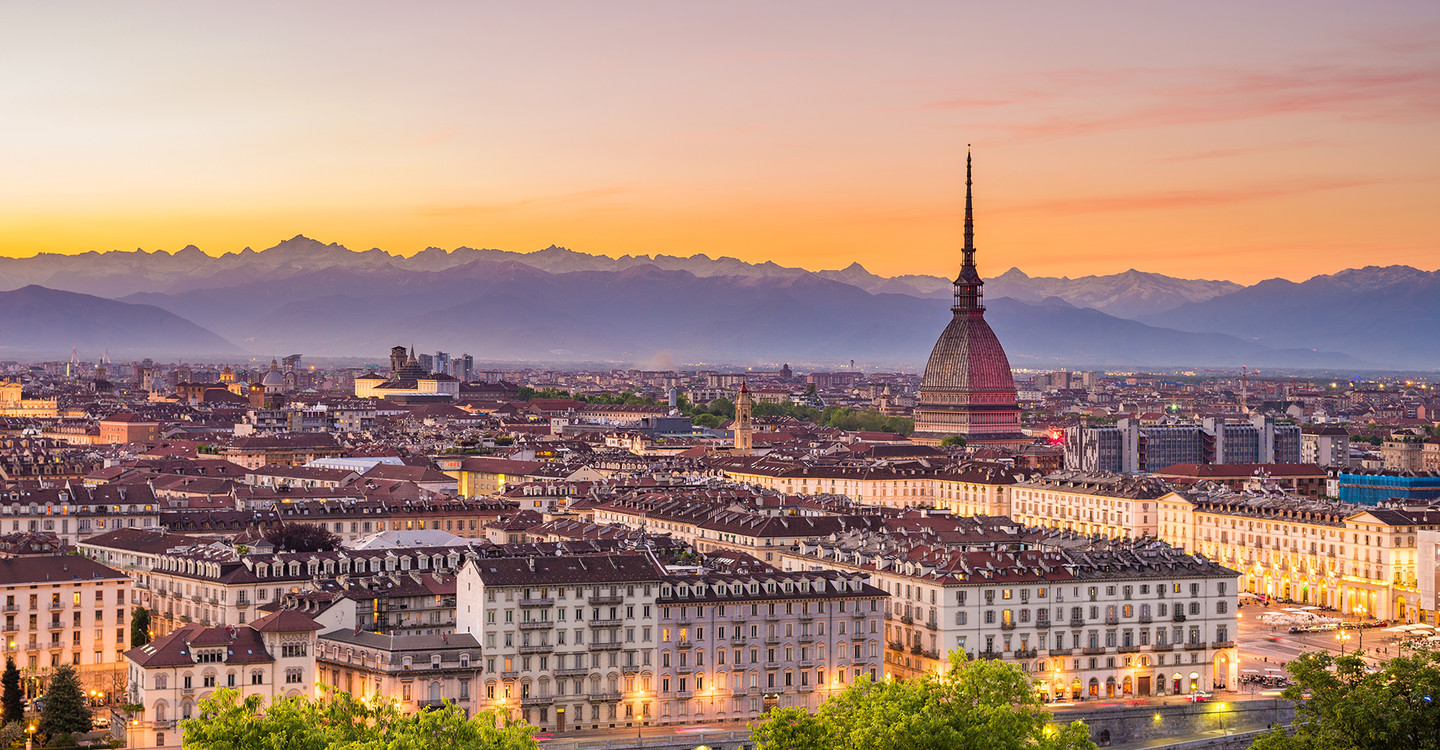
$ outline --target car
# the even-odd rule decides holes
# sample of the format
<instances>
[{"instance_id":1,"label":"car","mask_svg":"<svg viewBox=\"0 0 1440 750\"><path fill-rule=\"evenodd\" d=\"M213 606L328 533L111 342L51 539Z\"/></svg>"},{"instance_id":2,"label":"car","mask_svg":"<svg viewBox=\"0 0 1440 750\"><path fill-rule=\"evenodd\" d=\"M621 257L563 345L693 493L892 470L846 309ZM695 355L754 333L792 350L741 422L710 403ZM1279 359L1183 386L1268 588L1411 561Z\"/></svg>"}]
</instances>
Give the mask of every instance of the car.
<instances>
[{"instance_id":1,"label":"car","mask_svg":"<svg viewBox=\"0 0 1440 750\"><path fill-rule=\"evenodd\" d=\"M108 729L110 725L110 718L107 716L97 714L92 717L92 727L99 730Z\"/></svg>"},{"instance_id":2,"label":"car","mask_svg":"<svg viewBox=\"0 0 1440 750\"><path fill-rule=\"evenodd\" d=\"M1213 698L1212 694L1204 691L1198 691L1188 695L1189 701L1193 703L1208 702Z\"/></svg>"}]
</instances>

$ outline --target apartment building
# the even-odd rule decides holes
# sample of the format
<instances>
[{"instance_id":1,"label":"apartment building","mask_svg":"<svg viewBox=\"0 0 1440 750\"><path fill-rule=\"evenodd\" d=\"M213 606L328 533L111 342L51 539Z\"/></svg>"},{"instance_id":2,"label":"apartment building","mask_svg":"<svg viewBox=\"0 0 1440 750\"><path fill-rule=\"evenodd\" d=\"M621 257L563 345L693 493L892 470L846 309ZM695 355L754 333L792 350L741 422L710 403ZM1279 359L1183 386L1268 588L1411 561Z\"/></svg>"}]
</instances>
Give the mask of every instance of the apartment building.
<instances>
[{"instance_id":1,"label":"apartment building","mask_svg":"<svg viewBox=\"0 0 1440 750\"><path fill-rule=\"evenodd\" d=\"M1335 608L1350 616L1414 621L1426 618L1433 609L1419 596L1418 533L1440 528L1440 511L1419 507L1380 508L1356 504L1314 500L1288 495L1250 495L1220 491L1211 493L1189 492L1162 500L1160 537L1180 548L1192 550L1240 571L1242 591Z\"/></svg>"},{"instance_id":2,"label":"apartment building","mask_svg":"<svg viewBox=\"0 0 1440 750\"><path fill-rule=\"evenodd\" d=\"M159 507L153 490L146 484L108 484L91 488L67 482L61 486L45 488L26 488L14 487L0 492L0 532L32 531L53 534L66 544L74 545L91 536L120 528L139 528L152 529L158 527Z\"/></svg>"},{"instance_id":3,"label":"apartment building","mask_svg":"<svg viewBox=\"0 0 1440 750\"><path fill-rule=\"evenodd\" d=\"M786 494L821 494L844 495L856 502L892 508L948 507L959 514L1002 514L994 511L1005 506L1010 485L1036 473L1031 470L993 463L971 462L955 467L944 467L918 461L884 462L860 465L846 464L812 464L771 457L733 457L714 464L731 480Z\"/></svg>"},{"instance_id":4,"label":"apartment building","mask_svg":"<svg viewBox=\"0 0 1440 750\"><path fill-rule=\"evenodd\" d=\"M631 726L654 718L658 637L655 599L666 571L652 555L642 552L614 554L469 560L458 572L456 633L470 634L480 641L484 656L484 688L479 707L524 720L546 730L560 731Z\"/></svg>"},{"instance_id":5,"label":"apartment building","mask_svg":"<svg viewBox=\"0 0 1440 750\"><path fill-rule=\"evenodd\" d=\"M126 702L142 707L127 727L127 748L180 748L182 735L177 722L198 716L198 704L219 688L236 689L242 697L261 696L266 705L280 697L316 697L316 632L319 625L299 612L281 611L240 626L207 627L191 622L141 647L127 651L125 672L130 680Z\"/></svg>"},{"instance_id":6,"label":"apartment building","mask_svg":"<svg viewBox=\"0 0 1440 750\"><path fill-rule=\"evenodd\" d=\"M870 583L890 594L885 626L885 673L905 678L940 669L952 650L970 657L1013 662L1032 676L1037 693L1049 701L1183 694L1238 685L1236 572L1154 541L1085 543L1066 534L1063 545L1019 549L1020 537L991 549L953 548L908 544L897 538L857 534L805 544L786 556L784 565L791 570L832 570L870 577Z\"/></svg>"},{"instance_id":7,"label":"apartment building","mask_svg":"<svg viewBox=\"0 0 1440 750\"><path fill-rule=\"evenodd\" d=\"M817 709L822 702L863 675L875 680L883 676L883 627L887 593L865 582L865 576L831 571L777 572L773 570L751 574L705 574L676 576L662 580L657 600L659 637L657 723L752 720L775 706ZM624 707L627 718L641 711L641 700Z\"/></svg>"},{"instance_id":8,"label":"apartment building","mask_svg":"<svg viewBox=\"0 0 1440 750\"><path fill-rule=\"evenodd\" d=\"M12 658L21 672L24 687L28 696L43 694L50 670L63 663L73 665L85 688L112 694L124 688L125 671L123 653L128 646L131 580L125 574L84 557L69 555L29 555L0 558L0 593L3 599L5 657Z\"/></svg>"},{"instance_id":9,"label":"apartment building","mask_svg":"<svg viewBox=\"0 0 1440 750\"><path fill-rule=\"evenodd\" d=\"M206 626L241 625L260 616L259 606L279 602L285 595L316 589L322 581L348 577L442 573L454 573L471 553L466 547L433 547L398 549L352 550L307 553L241 554L227 546L204 546L160 555L149 576L154 615L152 628L162 634L194 621Z\"/></svg>"},{"instance_id":10,"label":"apartment building","mask_svg":"<svg viewBox=\"0 0 1440 750\"><path fill-rule=\"evenodd\" d=\"M321 633L318 637L317 660L317 683L358 697L378 696L394 701L401 711L409 712L442 707L447 700L473 715L481 673L482 652L478 641L470 634L430 635L390 635L344 628Z\"/></svg>"},{"instance_id":11,"label":"apartment building","mask_svg":"<svg viewBox=\"0 0 1440 750\"><path fill-rule=\"evenodd\" d=\"M1159 516L1157 502L1174 491L1166 483L1150 478L1126 475L1062 472L1015 484L1011 490L1011 502L1005 513L1020 524L1066 530L1087 535L1096 534L1111 538L1139 538L1156 536Z\"/></svg>"}]
</instances>

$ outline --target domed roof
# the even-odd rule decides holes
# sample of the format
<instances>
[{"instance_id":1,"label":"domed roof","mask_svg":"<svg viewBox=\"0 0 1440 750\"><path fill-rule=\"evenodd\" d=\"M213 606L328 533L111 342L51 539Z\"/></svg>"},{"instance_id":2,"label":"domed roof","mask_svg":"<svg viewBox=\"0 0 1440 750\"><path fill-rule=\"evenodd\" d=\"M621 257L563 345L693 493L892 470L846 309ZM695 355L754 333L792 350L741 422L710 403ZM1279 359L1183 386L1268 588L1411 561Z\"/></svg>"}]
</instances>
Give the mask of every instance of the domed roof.
<instances>
[{"instance_id":1,"label":"domed roof","mask_svg":"<svg viewBox=\"0 0 1440 750\"><path fill-rule=\"evenodd\" d=\"M283 374L278 369L278 363L272 359L271 368L263 377L261 381L261 385L266 386L275 386L277 387L285 385L285 379Z\"/></svg>"},{"instance_id":2,"label":"domed roof","mask_svg":"<svg viewBox=\"0 0 1440 750\"><path fill-rule=\"evenodd\" d=\"M1008 359L1000 342L979 311L957 312L939 337L927 363L921 387L924 391L943 390L983 391L990 390L1014 391L1015 387Z\"/></svg>"}]
</instances>

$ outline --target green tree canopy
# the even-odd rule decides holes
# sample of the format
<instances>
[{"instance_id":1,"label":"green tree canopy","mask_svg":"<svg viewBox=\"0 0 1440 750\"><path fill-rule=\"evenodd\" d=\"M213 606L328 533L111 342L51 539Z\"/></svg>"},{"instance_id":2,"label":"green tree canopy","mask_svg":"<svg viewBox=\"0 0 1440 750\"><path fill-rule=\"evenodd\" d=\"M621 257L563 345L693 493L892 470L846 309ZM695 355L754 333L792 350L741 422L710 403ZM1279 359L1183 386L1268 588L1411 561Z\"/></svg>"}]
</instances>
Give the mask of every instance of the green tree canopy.
<instances>
[{"instance_id":1,"label":"green tree canopy","mask_svg":"<svg viewBox=\"0 0 1440 750\"><path fill-rule=\"evenodd\" d=\"M5 669L3 675L0 679L0 718L0 723L7 724L24 721L24 700L21 685L20 673L13 659L7 657Z\"/></svg>"},{"instance_id":2,"label":"green tree canopy","mask_svg":"<svg viewBox=\"0 0 1440 750\"><path fill-rule=\"evenodd\" d=\"M131 648L147 645L151 640L150 636L151 618L148 608L138 606L132 613L130 629L131 633Z\"/></svg>"},{"instance_id":3,"label":"green tree canopy","mask_svg":"<svg viewBox=\"0 0 1440 750\"><path fill-rule=\"evenodd\" d=\"M440 747L449 750L535 750L534 728L521 724L498 725L494 714L484 711L469 719L458 707L447 703L442 709L402 715L389 701L364 702L339 691L328 701L314 701L307 698L278 699L265 708L259 695L242 699L236 691L222 688L200 703L200 717L182 723L183 745L188 750L429 750Z\"/></svg>"},{"instance_id":4,"label":"green tree canopy","mask_svg":"<svg viewBox=\"0 0 1440 750\"><path fill-rule=\"evenodd\" d=\"M957 435L949 435L941 439L940 445L942 448L954 446L959 447L963 447L967 445L967 441L963 436Z\"/></svg>"},{"instance_id":5,"label":"green tree canopy","mask_svg":"<svg viewBox=\"0 0 1440 750\"><path fill-rule=\"evenodd\" d=\"M1358 651L1337 656L1324 652L1304 653L1287 665L1294 684L1284 692L1284 698L1296 702L1297 710L1293 736L1280 728L1262 736L1251 746L1255 750L1388 750L1392 748L1440 748L1440 653L1432 649L1418 649L1389 660L1378 672L1369 673Z\"/></svg>"},{"instance_id":6,"label":"green tree canopy","mask_svg":"<svg viewBox=\"0 0 1440 750\"><path fill-rule=\"evenodd\" d=\"M62 663L51 672L48 689L44 697L44 705L37 729L39 734L52 737L65 733L81 733L90 731L92 726L92 714L87 704L84 691L72 666Z\"/></svg>"},{"instance_id":7,"label":"green tree canopy","mask_svg":"<svg viewBox=\"0 0 1440 750\"><path fill-rule=\"evenodd\" d=\"M299 523L278 523L267 527L263 533L263 537L281 551L306 552L325 551L338 549L342 540L340 536L319 524Z\"/></svg>"},{"instance_id":8,"label":"green tree canopy","mask_svg":"<svg viewBox=\"0 0 1440 750\"><path fill-rule=\"evenodd\" d=\"M952 652L948 670L902 681L888 680L873 682L863 677L839 695L825 702L814 717L799 709L776 709L765 714L761 723L754 727L754 737L761 750L816 750L845 747L872 750L1022 750L1087 750L1095 747L1083 722L1051 727L1048 714L1041 707L1029 676L1016 666L993 660L969 661Z\"/></svg>"}]
</instances>

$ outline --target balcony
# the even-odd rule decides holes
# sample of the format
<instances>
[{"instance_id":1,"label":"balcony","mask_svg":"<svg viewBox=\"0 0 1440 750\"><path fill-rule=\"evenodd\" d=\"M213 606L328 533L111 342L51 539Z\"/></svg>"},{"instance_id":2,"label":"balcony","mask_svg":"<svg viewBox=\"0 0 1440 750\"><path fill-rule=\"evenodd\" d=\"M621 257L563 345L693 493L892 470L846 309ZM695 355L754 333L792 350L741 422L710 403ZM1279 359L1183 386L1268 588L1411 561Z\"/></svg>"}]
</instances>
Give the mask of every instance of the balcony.
<instances>
[{"instance_id":1,"label":"balcony","mask_svg":"<svg viewBox=\"0 0 1440 750\"><path fill-rule=\"evenodd\" d=\"M163 720L158 720L151 722L151 727L155 730L169 730L174 728L177 720L171 719L165 719Z\"/></svg>"},{"instance_id":2,"label":"balcony","mask_svg":"<svg viewBox=\"0 0 1440 750\"><path fill-rule=\"evenodd\" d=\"M1024 659L1035 658L1037 655L1037 649L1020 649L1013 652L1013 657L1017 659Z\"/></svg>"},{"instance_id":3,"label":"balcony","mask_svg":"<svg viewBox=\"0 0 1440 750\"><path fill-rule=\"evenodd\" d=\"M554 645L545 643L539 644L523 645L519 647L520 654L529 654L548 653L554 650Z\"/></svg>"},{"instance_id":4,"label":"balcony","mask_svg":"<svg viewBox=\"0 0 1440 750\"><path fill-rule=\"evenodd\" d=\"M589 627L596 628L604 628L617 627L621 625L624 620L617 618L613 619L593 619L588 622Z\"/></svg>"},{"instance_id":5,"label":"balcony","mask_svg":"<svg viewBox=\"0 0 1440 750\"><path fill-rule=\"evenodd\" d=\"M549 607L553 606L555 601L553 597L545 597L541 598L521 598L518 603L521 608L528 608Z\"/></svg>"},{"instance_id":6,"label":"balcony","mask_svg":"<svg viewBox=\"0 0 1440 750\"><path fill-rule=\"evenodd\" d=\"M1186 621L1186 615L1181 612L1175 612L1172 617L1172 621L1177 623Z\"/></svg>"},{"instance_id":7,"label":"balcony","mask_svg":"<svg viewBox=\"0 0 1440 750\"><path fill-rule=\"evenodd\" d=\"M1143 624L1147 624L1152 622L1152 616L1148 614L1141 614L1138 619L1139 622Z\"/></svg>"},{"instance_id":8,"label":"balcony","mask_svg":"<svg viewBox=\"0 0 1440 750\"><path fill-rule=\"evenodd\" d=\"M1105 654L1107 649L1104 647L1087 647L1082 649L1082 653L1086 655L1101 655Z\"/></svg>"},{"instance_id":9,"label":"balcony","mask_svg":"<svg viewBox=\"0 0 1440 750\"><path fill-rule=\"evenodd\" d=\"M587 700L592 703L604 703L617 702L621 700L623 694L617 691L611 692L592 692L587 694Z\"/></svg>"},{"instance_id":10,"label":"balcony","mask_svg":"<svg viewBox=\"0 0 1440 750\"><path fill-rule=\"evenodd\" d=\"M539 620L535 621L523 621L519 624L520 630L546 630L554 627L556 623L546 620Z\"/></svg>"},{"instance_id":11,"label":"balcony","mask_svg":"<svg viewBox=\"0 0 1440 750\"><path fill-rule=\"evenodd\" d=\"M1136 653L1140 651L1142 647L1135 645L1127 645L1118 647L1118 652L1122 654L1132 653Z\"/></svg>"},{"instance_id":12,"label":"balcony","mask_svg":"<svg viewBox=\"0 0 1440 750\"><path fill-rule=\"evenodd\" d=\"M676 641L677 648L684 649L690 648L692 645L691 641L687 638L683 638Z\"/></svg>"},{"instance_id":13,"label":"balcony","mask_svg":"<svg viewBox=\"0 0 1440 750\"><path fill-rule=\"evenodd\" d=\"M1202 642L1187 642L1184 647L1186 651L1204 650L1206 647L1206 643Z\"/></svg>"},{"instance_id":14,"label":"balcony","mask_svg":"<svg viewBox=\"0 0 1440 750\"><path fill-rule=\"evenodd\" d=\"M804 633L796 637L796 640L800 643L811 643L815 640L816 636L812 634L808 633Z\"/></svg>"},{"instance_id":15,"label":"balcony","mask_svg":"<svg viewBox=\"0 0 1440 750\"><path fill-rule=\"evenodd\" d=\"M1000 625L1000 630L1005 631L1013 630L1016 628L1016 624L1013 620L1009 622L1002 622Z\"/></svg>"},{"instance_id":16,"label":"balcony","mask_svg":"<svg viewBox=\"0 0 1440 750\"><path fill-rule=\"evenodd\" d=\"M1106 625L1119 625L1119 618L1114 616L1107 616L1104 621Z\"/></svg>"},{"instance_id":17,"label":"balcony","mask_svg":"<svg viewBox=\"0 0 1440 750\"><path fill-rule=\"evenodd\" d=\"M593 606L614 605L618 605L622 603L623 597L618 595L614 596L605 595L603 596L593 596L588 599L588 603Z\"/></svg>"},{"instance_id":18,"label":"balcony","mask_svg":"<svg viewBox=\"0 0 1440 750\"><path fill-rule=\"evenodd\" d=\"M803 659L796 662L799 669L807 669L815 667L817 663L815 659Z\"/></svg>"},{"instance_id":19,"label":"balcony","mask_svg":"<svg viewBox=\"0 0 1440 750\"><path fill-rule=\"evenodd\" d=\"M744 646L748 640L743 636L735 636L730 638L730 642L732 646Z\"/></svg>"},{"instance_id":20,"label":"balcony","mask_svg":"<svg viewBox=\"0 0 1440 750\"><path fill-rule=\"evenodd\" d=\"M1003 652L995 651L982 651L977 654L977 659L988 660L997 660L1002 659L1004 655Z\"/></svg>"},{"instance_id":21,"label":"balcony","mask_svg":"<svg viewBox=\"0 0 1440 750\"><path fill-rule=\"evenodd\" d=\"M1035 623L1035 628L1049 628L1052 624L1049 618L1038 618Z\"/></svg>"},{"instance_id":22,"label":"balcony","mask_svg":"<svg viewBox=\"0 0 1440 750\"><path fill-rule=\"evenodd\" d=\"M55 602L53 601L49 603L49 610L61 610L65 609L65 604L62 602Z\"/></svg>"},{"instance_id":23,"label":"balcony","mask_svg":"<svg viewBox=\"0 0 1440 750\"><path fill-rule=\"evenodd\" d=\"M925 627L932 631L938 631L938 622L934 620L931 620L925 623Z\"/></svg>"},{"instance_id":24,"label":"balcony","mask_svg":"<svg viewBox=\"0 0 1440 750\"><path fill-rule=\"evenodd\" d=\"M812 621L815 616L811 613L801 613L798 617L799 621L805 622Z\"/></svg>"},{"instance_id":25,"label":"balcony","mask_svg":"<svg viewBox=\"0 0 1440 750\"><path fill-rule=\"evenodd\" d=\"M571 667L569 668L560 668L554 670L554 675L564 677L584 676L590 673L590 667Z\"/></svg>"},{"instance_id":26,"label":"balcony","mask_svg":"<svg viewBox=\"0 0 1440 750\"><path fill-rule=\"evenodd\" d=\"M1151 647L1151 651L1172 651L1174 648L1174 644L1157 644Z\"/></svg>"},{"instance_id":27,"label":"balcony","mask_svg":"<svg viewBox=\"0 0 1440 750\"><path fill-rule=\"evenodd\" d=\"M20 611L19 605L9 604L3 606L3 612L11 613Z\"/></svg>"},{"instance_id":28,"label":"balcony","mask_svg":"<svg viewBox=\"0 0 1440 750\"><path fill-rule=\"evenodd\" d=\"M767 613L764 618L768 621L776 621L780 620L782 616L777 611L772 613Z\"/></svg>"},{"instance_id":29,"label":"balcony","mask_svg":"<svg viewBox=\"0 0 1440 750\"><path fill-rule=\"evenodd\" d=\"M522 707L551 705L555 700L553 696L533 696L531 697L522 697L520 701Z\"/></svg>"},{"instance_id":30,"label":"balcony","mask_svg":"<svg viewBox=\"0 0 1440 750\"><path fill-rule=\"evenodd\" d=\"M500 673L502 679L511 680L519 678L519 670L505 670Z\"/></svg>"},{"instance_id":31,"label":"balcony","mask_svg":"<svg viewBox=\"0 0 1440 750\"><path fill-rule=\"evenodd\" d=\"M1061 656L1070 656L1074 650L1070 648L1054 648L1048 650L1048 655L1052 657Z\"/></svg>"},{"instance_id":32,"label":"balcony","mask_svg":"<svg viewBox=\"0 0 1440 750\"><path fill-rule=\"evenodd\" d=\"M782 639L777 636L769 636L764 639L764 644L771 646L780 644Z\"/></svg>"},{"instance_id":33,"label":"balcony","mask_svg":"<svg viewBox=\"0 0 1440 750\"><path fill-rule=\"evenodd\" d=\"M900 618L902 623L908 625L913 625L914 621L911 615L907 614Z\"/></svg>"},{"instance_id":34,"label":"balcony","mask_svg":"<svg viewBox=\"0 0 1440 750\"><path fill-rule=\"evenodd\" d=\"M1084 621L1083 617L1072 617L1069 623L1071 627L1080 627L1084 625Z\"/></svg>"},{"instance_id":35,"label":"balcony","mask_svg":"<svg viewBox=\"0 0 1440 750\"><path fill-rule=\"evenodd\" d=\"M688 700L694 698L694 691L688 690L683 691L679 691L675 694L678 700Z\"/></svg>"},{"instance_id":36,"label":"balcony","mask_svg":"<svg viewBox=\"0 0 1440 750\"><path fill-rule=\"evenodd\" d=\"M1236 641L1216 641L1211 643L1211 648L1216 649L1234 648L1236 645Z\"/></svg>"},{"instance_id":37,"label":"balcony","mask_svg":"<svg viewBox=\"0 0 1440 750\"><path fill-rule=\"evenodd\" d=\"M806 684L798 686L798 691L803 692L814 692L815 686L813 685Z\"/></svg>"},{"instance_id":38,"label":"balcony","mask_svg":"<svg viewBox=\"0 0 1440 750\"><path fill-rule=\"evenodd\" d=\"M619 642L614 642L600 643L596 642L589 645L589 649L592 651L617 651L623 649L623 644Z\"/></svg>"}]
</instances>

